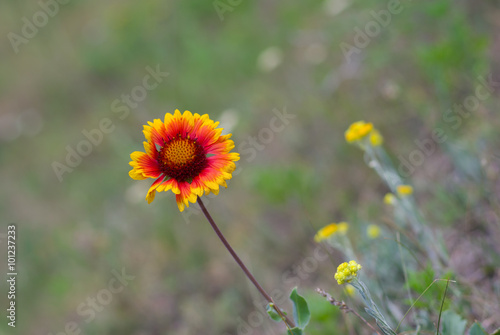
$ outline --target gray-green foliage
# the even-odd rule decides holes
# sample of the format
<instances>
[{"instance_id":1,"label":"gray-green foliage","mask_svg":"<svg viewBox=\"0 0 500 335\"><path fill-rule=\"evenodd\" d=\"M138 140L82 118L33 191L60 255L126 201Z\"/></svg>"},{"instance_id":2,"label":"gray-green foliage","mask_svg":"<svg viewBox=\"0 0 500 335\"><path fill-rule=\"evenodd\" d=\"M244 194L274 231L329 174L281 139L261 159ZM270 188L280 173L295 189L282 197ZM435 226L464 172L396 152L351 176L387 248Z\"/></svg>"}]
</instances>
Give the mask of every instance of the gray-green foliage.
<instances>
[{"instance_id":1,"label":"gray-green foliage","mask_svg":"<svg viewBox=\"0 0 500 335\"><path fill-rule=\"evenodd\" d=\"M460 316L451 310L447 310L442 313L441 317L442 331L442 335L462 335L465 333L466 321Z\"/></svg>"}]
</instances>

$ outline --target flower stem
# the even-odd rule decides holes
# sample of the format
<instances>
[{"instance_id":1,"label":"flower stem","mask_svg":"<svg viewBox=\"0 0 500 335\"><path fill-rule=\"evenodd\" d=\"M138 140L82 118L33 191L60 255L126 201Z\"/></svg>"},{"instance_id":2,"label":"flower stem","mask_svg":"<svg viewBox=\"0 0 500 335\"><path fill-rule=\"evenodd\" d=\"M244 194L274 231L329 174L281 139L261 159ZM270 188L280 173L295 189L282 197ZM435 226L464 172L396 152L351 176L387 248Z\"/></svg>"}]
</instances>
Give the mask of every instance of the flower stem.
<instances>
[{"instance_id":1,"label":"flower stem","mask_svg":"<svg viewBox=\"0 0 500 335\"><path fill-rule=\"evenodd\" d=\"M244 264L230 245L216 224L207 210L200 197L198 197L197 201L203 213L211 225L213 229L221 241L237 263L246 275L250 280L265 299L270 303L271 303L278 314L283 316L284 320L283 320L290 328L294 328L295 324L285 315L283 315L281 311L276 305L272 298L262 287Z\"/></svg>"},{"instance_id":2,"label":"flower stem","mask_svg":"<svg viewBox=\"0 0 500 335\"><path fill-rule=\"evenodd\" d=\"M381 335L371 324L358 313L354 310L347 306L345 302L343 301L338 301L334 299L331 295L327 293L323 290L317 287L316 292L326 298L333 305L337 306L342 310L347 313L352 313L362 320L366 325L379 335Z\"/></svg>"}]
</instances>

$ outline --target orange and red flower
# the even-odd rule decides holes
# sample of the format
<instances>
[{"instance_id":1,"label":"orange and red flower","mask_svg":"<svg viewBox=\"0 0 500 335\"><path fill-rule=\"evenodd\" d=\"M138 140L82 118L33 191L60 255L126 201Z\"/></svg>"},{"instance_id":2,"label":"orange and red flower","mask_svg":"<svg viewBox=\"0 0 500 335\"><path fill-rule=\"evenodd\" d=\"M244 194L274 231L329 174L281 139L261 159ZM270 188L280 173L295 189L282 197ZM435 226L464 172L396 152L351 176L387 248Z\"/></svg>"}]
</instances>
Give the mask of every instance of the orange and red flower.
<instances>
[{"instance_id":1,"label":"orange and red flower","mask_svg":"<svg viewBox=\"0 0 500 335\"><path fill-rule=\"evenodd\" d=\"M180 211L189 206L189 202L195 203L198 196L206 195L210 193L218 194L220 186L227 187L226 180L232 179L232 173L235 169L235 161L239 161L239 153L229 153L234 147L234 142L230 140L231 134L221 136L222 128L217 128L219 123L211 120L207 114L201 116L187 111L182 114L177 109L174 114L167 113L163 122L158 118L144 126L143 132L147 141L144 144L145 152L136 151L131 154L132 160L129 164L134 168L129 172L130 177L136 180L142 180L148 178L156 179L151 186L145 199L150 203L153 201L156 193L171 190L176 196L176 200Z\"/></svg>"}]
</instances>

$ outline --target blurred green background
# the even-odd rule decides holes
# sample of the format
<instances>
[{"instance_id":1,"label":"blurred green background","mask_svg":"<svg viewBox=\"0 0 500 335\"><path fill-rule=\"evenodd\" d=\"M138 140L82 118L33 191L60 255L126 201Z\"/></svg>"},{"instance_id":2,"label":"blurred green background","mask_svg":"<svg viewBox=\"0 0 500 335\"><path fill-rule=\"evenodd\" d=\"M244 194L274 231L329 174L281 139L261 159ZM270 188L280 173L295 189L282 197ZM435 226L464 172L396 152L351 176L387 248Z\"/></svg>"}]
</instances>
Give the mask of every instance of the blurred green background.
<instances>
[{"instance_id":1,"label":"blurred green background","mask_svg":"<svg viewBox=\"0 0 500 335\"><path fill-rule=\"evenodd\" d=\"M130 152L142 149L142 125L177 109L208 115L231 133L242 158L228 188L205 202L214 219L266 289L287 292L294 286L314 303L310 334L348 333L370 334L357 320L344 316L313 292L318 285L341 299L349 299L331 278L342 255L317 263L317 268L299 277L298 267L315 254L314 231L327 224L344 220L353 223L350 233L359 250L375 250L391 240L368 241L364 229L369 222L384 225L383 195L389 190L364 163L361 151L345 143L344 130L355 120L371 121L383 134L396 166L418 148L416 141L428 139L437 127L449 136L409 177L421 208L435 229L441 229L449 246L455 272L479 291L467 291L459 310L469 320L485 320L485 327L500 326L491 316L498 315L499 233L498 205L500 158L499 86L490 85L491 94L468 116L448 111L474 93L484 77L500 78L500 7L497 1L402 1L383 27L373 15L387 9L390 2L369 0L275 1L69 1L65 2L35 1L1 1L0 6L0 89L0 219L0 266L5 274L7 224L17 223L17 328L10 328L2 312L1 334L106 334L283 334L284 327L260 316L262 301L194 205L180 214L172 193L159 193L149 206L144 198L151 181L134 181L128 177ZM53 162L66 164L67 153L86 139L82 132L97 129L103 121L109 128L83 158L58 177ZM153 90L140 90L149 68L168 73ZM1 310L6 311L7 282L0 280ZM341 45L355 45L357 38L364 46L345 57ZM115 270L131 276L124 286L117 285ZM124 95L138 94L145 93L125 108ZM359 32L375 27L363 43ZM373 251L371 268L381 261ZM280 130L268 132L274 121ZM272 120L286 113L289 119Z\"/></svg>"}]
</instances>

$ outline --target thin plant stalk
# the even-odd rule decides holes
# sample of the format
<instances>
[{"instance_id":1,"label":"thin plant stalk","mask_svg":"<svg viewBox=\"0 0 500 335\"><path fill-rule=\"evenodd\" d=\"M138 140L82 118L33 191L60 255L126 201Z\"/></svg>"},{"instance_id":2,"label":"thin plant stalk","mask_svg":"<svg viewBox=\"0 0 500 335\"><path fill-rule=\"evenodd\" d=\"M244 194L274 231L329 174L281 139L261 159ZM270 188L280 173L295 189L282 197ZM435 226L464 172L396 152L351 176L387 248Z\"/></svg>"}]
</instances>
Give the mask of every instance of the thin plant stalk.
<instances>
[{"instance_id":1,"label":"thin plant stalk","mask_svg":"<svg viewBox=\"0 0 500 335\"><path fill-rule=\"evenodd\" d=\"M317 287L316 292L327 299L332 305L337 306L342 310L347 313L352 313L358 317L360 319L371 329L376 333L379 335L381 335L371 324L358 313L354 310L347 306L345 302L343 301L338 301L325 291Z\"/></svg>"},{"instance_id":2,"label":"thin plant stalk","mask_svg":"<svg viewBox=\"0 0 500 335\"><path fill-rule=\"evenodd\" d=\"M448 290L449 282L450 281L447 281L441 305L438 320L436 334L437 335L439 334L439 330L440 326L442 312L444 305L445 300L447 291Z\"/></svg>"},{"instance_id":3,"label":"thin plant stalk","mask_svg":"<svg viewBox=\"0 0 500 335\"><path fill-rule=\"evenodd\" d=\"M395 331L389 326L385 318L373 300L370 293L368 289L363 282L359 281L356 277L350 283L361 295L363 299L367 306L365 309L366 312L375 319L377 324L382 331L386 335L397 335Z\"/></svg>"},{"instance_id":4,"label":"thin plant stalk","mask_svg":"<svg viewBox=\"0 0 500 335\"><path fill-rule=\"evenodd\" d=\"M403 271L405 281L407 288L407 292L410 304L413 305L414 302L411 293L410 285L408 283L408 274L402 250L400 238L400 233L398 232L396 233L397 239L399 252ZM420 327L420 323L417 317L415 320L417 324L418 327Z\"/></svg>"},{"instance_id":5,"label":"thin plant stalk","mask_svg":"<svg viewBox=\"0 0 500 335\"><path fill-rule=\"evenodd\" d=\"M440 250L435 248L439 245L434 235L423 221L422 216L412 198L407 197L398 199L412 229L417 235L419 240L423 240L426 246L424 249L428 255L432 263L435 270L442 268L442 264L446 262L446 258ZM401 178L395 169L390 159L384 149L380 147L373 147L370 145L364 145L365 153L365 160L370 167L373 168L386 183L390 189L392 193L397 194L397 186L404 184Z\"/></svg>"},{"instance_id":6,"label":"thin plant stalk","mask_svg":"<svg viewBox=\"0 0 500 335\"><path fill-rule=\"evenodd\" d=\"M295 326L294 322L289 319L286 315L284 315L280 309L275 303L272 298L262 287L244 264L242 261L228 242L207 210L205 206L200 197L198 197L197 201L203 213L211 225L213 229L221 241L234 259L243 271L248 278L254 285L261 294L276 311L282 318L286 325L290 328L294 328Z\"/></svg>"},{"instance_id":7,"label":"thin plant stalk","mask_svg":"<svg viewBox=\"0 0 500 335\"><path fill-rule=\"evenodd\" d=\"M396 332L397 331L406 317L415 305L426 292L438 281L447 281L449 284L449 282L456 283L456 281L448 279L436 279L431 283L427 286L427 287L419 296L415 301L410 307L405 314L398 324L396 328Z\"/></svg>"}]
</instances>

